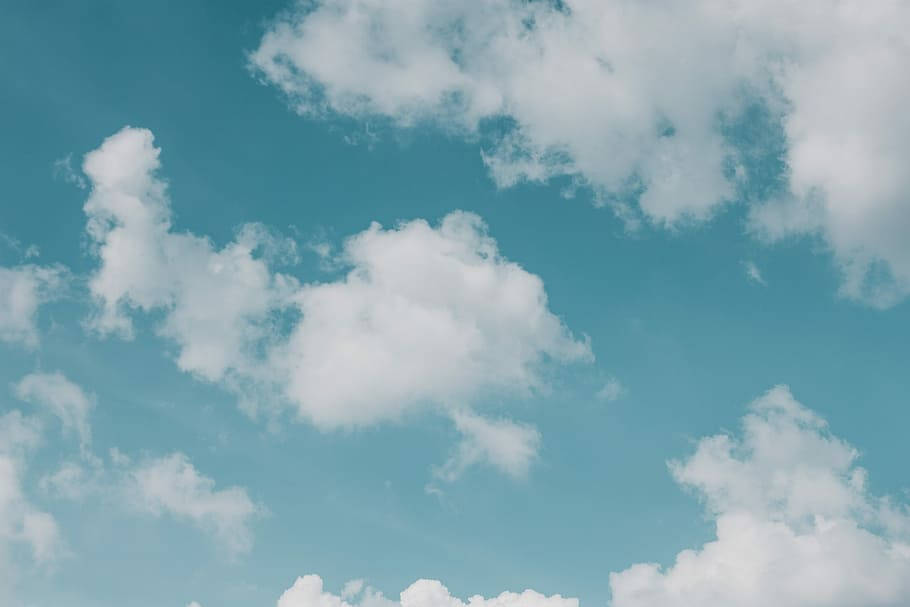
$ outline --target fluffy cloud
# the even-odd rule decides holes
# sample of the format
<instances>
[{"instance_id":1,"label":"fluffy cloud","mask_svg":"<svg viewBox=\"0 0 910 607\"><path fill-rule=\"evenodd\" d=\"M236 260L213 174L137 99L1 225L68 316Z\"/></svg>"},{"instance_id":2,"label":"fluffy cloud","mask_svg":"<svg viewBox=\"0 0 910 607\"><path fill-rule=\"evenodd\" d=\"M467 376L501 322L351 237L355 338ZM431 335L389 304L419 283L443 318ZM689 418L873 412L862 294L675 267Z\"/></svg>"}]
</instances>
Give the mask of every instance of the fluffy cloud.
<instances>
[{"instance_id":1,"label":"fluffy cloud","mask_svg":"<svg viewBox=\"0 0 910 607\"><path fill-rule=\"evenodd\" d=\"M830 433L823 419L797 402L785 387L777 387L753 403L749 414L744 418L742 439L721 435L701 439L690 459L670 463L675 480L699 493L716 523L716 539L695 550L681 551L673 565L665 570L654 564L640 564L610 576L614 607L741 606L896 607L910 603L910 509L871 494L866 487L866 472L856 465L857 450Z\"/></svg>"},{"instance_id":2,"label":"fluffy cloud","mask_svg":"<svg viewBox=\"0 0 910 607\"><path fill-rule=\"evenodd\" d=\"M466 603L451 595L446 587L438 581L423 579L417 581L400 593L400 601L393 601L384 597L380 594L367 586L355 603L347 602L356 598L360 591L343 598L323 590L323 581L318 575L307 575L297 579L291 588L284 592L278 601L277 607L366 607L574 607L578 607L578 600L573 598L564 598L558 595L548 597L531 590L526 590L521 593L505 592L493 598L487 599L478 595L470 597Z\"/></svg>"},{"instance_id":3,"label":"fluffy cloud","mask_svg":"<svg viewBox=\"0 0 910 607\"><path fill-rule=\"evenodd\" d=\"M15 387L15 394L20 399L43 407L60 419L65 431L73 431L78 435L83 453L87 455L91 442L91 430L89 420L89 415L94 405L94 397L86 394L79 385L75 384L58 371L53 373L32 373L22 378Z\"/></svg>"},{"instance_id":4,"label":"fluffy cloud","mask_svg":"<svg viewBox=\"0 0 910 607\"><path fill-rule=\"evenodd\" d=\"M590 358L588 343L574 339L560 320L549 311L542 280L502 257L479 216L454 211L435 228L420 219L386 230L377 224L346 241L341 260L352 269L340 281L303 286L293 298L302 316L286 344L272 352L275 368L287 367L287 394L305 416L322 427L363 424L397 416L406 409L427 402L454 405L471 401L482 390L530 391L540 386L539 365L547 358L565 362Z\"/></svg>"},{"instance_id":5,"label":"fluffy cloud","mask_svg":"<svg viewBox=\"0 0 910 607\"><path fill-rule=\"evenodd\" d=\"M129 309L149 310L162 309L168 312L159 330L163 335L176 341L180 347L177 363L182 369L213 381L222 379L229 369L242 367L250 349L269 333L269 313L279 307L289 279L269 271L264 259L254 256L254 251L267 252L280 245L258 226L243 226L236 240L218 251L207 238L172 231L166 183L157 177L159 149L155 148L150 130L125 128L85 156L83 168L93 188L84 209L88 219L88 230L101 265L90 281L90 291L101 306L92 324L99 332L132 336L133 330Z\"/></svg>"},{"instance_id":6,"label":"fluffy cloud","mask_svg":"<svg viewBox=\"0 0 910 607\"><path fill-rule=\"evenodd\" d=\"M67 273L63 266L39 266L32 263L13 267L0 267L0 341L23 344L28 347L34 347L38 345L37 314L39 306L56 298L65 284Z\"/></svg>"},{"instance_id":7,"label":"fluffy cloud","mask_svg":"<svg viewBox=\"0 0 910 607\"><path fill-rule=\"evenodd\" d=\"M592 358L587 341L576 339L549 309L542 280L502 256L479 216L461 212L450 213L436 227L417 219L387 230L377 224L346 240L333 265L349 270L336 281L301 285L290 276L273 271L268 263L282 253L293 258L294 247L259 226L244 226L235 241L218 250L208 238L173 231L165 183L157 175L160 154L149 131L127 127L85 156L84 170L93 187L84 208L100 265L89 284L100 309L92 324L101 332L132 335L131 310L164 311L159 333L177 342L179 368L236 390L249 411L257 410L258 401L284 402L301 417L325 429L365 425L396 418L421 407L461 409L484 393L531 393L543 385L539 370L549 361L568 362ZM494 464L519 472L523 455L512 454ZM497 452L486 447L479 452L498 458Z\"/></svg>"},{"instance_id":8,"label":"fluffy cloud","mask_svg":"<svg viewBox=\"0 0 910 607\"><path fill-rule=\"evenodd\" d=\"M125 489L132 504L138 509L157 516L167 514L177 519L191 522L214 536L233 557L251 550L253 540L250 525L253 519L262 512L262 508L251 500L245 489L234 486L216 490L214 480L199 473L184 454L174 453L167 456L142 462L129 471Z\"/></svg>"},{"instance_id":9,"label":"fluffy cloud","mask_svg":"<svg viewBox=\"0 0 910 607\"><path fill-rule=\"evenodd\" d=\"M419 1L326 0L298 3L277 18L249 58L257 75L283 92L300 114L382 120L399 127L430 123L472 139L480 135L494 142L482 154L495 180L504 187L521 180L543 181L562 174L589 186L633 225L641 218L663 225L708 218L725 202L741 198L752 203L752 228L771 240L791 234L821 234L833 252L844 275L843 295L885 307L910 293L910 248L908 244L910 175L905 169L910 152L910 120L901 103L910 93L904 67L910 59L910 36L902 25L910 19L910 6L893 0L870 5L860 0L801 3L784 0L764 2L702 0L687 3L572 0L561 2L519 2L503 0L455 4ZM763 115L764 139L748 135L757 115ZM761 181L781 181L776 189Z\"/></svg>"}]
</instances>

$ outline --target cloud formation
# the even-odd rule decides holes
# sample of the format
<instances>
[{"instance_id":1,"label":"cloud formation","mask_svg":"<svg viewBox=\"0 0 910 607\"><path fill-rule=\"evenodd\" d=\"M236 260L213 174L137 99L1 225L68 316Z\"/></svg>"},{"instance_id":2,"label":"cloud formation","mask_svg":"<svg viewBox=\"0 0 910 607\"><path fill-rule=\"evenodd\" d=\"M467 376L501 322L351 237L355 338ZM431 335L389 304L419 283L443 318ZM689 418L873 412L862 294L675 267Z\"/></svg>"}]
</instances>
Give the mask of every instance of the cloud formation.
<instances>
[{"instance_id":1,"label":"cloud formation","mask_svg":"<svg viewBox=\"0 0 910 607\"><path fill-rule=\"evenodd\" d=\"M284 592L277 602L277 607L464 607L578 607L578 600L573 598L564 598L559 595L545 596L532 590L526 590L520 593L504 592L496 597L487 599L478 595L470 597L466 603L450 594L447 588L438 581L423 579L417 581L400 593L400 601L392 601L369 587L343 597L324 591L322 579L317 575L306 575L297 579L291 588Z\"/></svg>"},{"instance_id":2,"label":"cloud formation","mask_svg":"<svg viewBox=\"0 0 910 607\"><path fill-rule=\"evenodd\" d=\"M723 434L700 439L691 457L668 464L676 482L700 496L716 526L716 538L697 549L680 551L671 567L646 562L609 575L612 607L765 607L772 604L787 607L899 607L910 604L910 506L869 492L866 471L857 465L858 450L830 432L825 420L795 400L786 386L777 386L753 402L742 422L742 436ZM465 603L452 596L438 580L419 580L401 593L400 601L391 601L368 587L361 596L362 580L346 586L340 597L325 591L318 575L301 576L281 597L277 607L465 607ZM578 607L578 600L555 595L549 598L529 589L519 594L507 592L489 600L476 595L467 601L469 607Z\"/></svg>"},{"instance_id":3,"label":"cloud formation","mask_svg":"<svg viewBox=\"0 0 910 607\"><path fill-rule=\"evenodd\" d=\"M532 463L536 459L540 442L540 434L533 426L516 423L506 419L488 419L467 411L457 411L452 414L455 425L462 437L451 457L435 473L443 480L452 481L458 478L467 468L480 463L487 462L505 474L518 479L525 478Z\"/></svg>"},{"instance_id":4,"label":"cloud formation","mask_svg":"<svg viewBox=\"0 0 910 607\"><path fill-rule=\"evenodd\" d=\"M23 477L27 467L27 458L42 440L40 421L36 418L25 416L18 410L12 410L0 416L0 599L10 598L18 576L20 559L13 556L19 554L18 547L24 547L35 565L47 564L59 556L63 545L56 521L52 516L34 505L29 498L23 485Z\"/></svg>"},{"instance_id":5,"label":"cloud formation","mask_svg":"<svg viewBox=\"0 0 910 607\"><path fill-rule=\"evenodd\" d=\"M387 230L376 223L345 241L333 264L348 271L335 281L305 284L272 269L269 262L282 255L293 257L294 246L258 225L243 226L235 240L219 250L208 238L174 231L165 182L158 176L159 154L150 131L126 127L85 156L84 170L93 188L84 209L99 265L89 284L99 309L91 324L100 332L132 336L134 310L164 312L158 332L178 344L177 365L183 370L236 391L247 411L255 412L267 404L282 403L302 418L324 429L361 426L394 419L417 409L461 410L486 393L530 394L544 386L541 371L548 362L584 361L593 358L587 340L576 338L549 309L542 279L503 257L479 216L455 211L434 226L419 218ZM495 465L520 473L522 455L505 464L497 450L481 449Z\"/></svg>"},{"instance_id":6,"label":"cloud formation","mask_svg":"<svg viewBox=\"0 0 910 607\"><path fill-rule=\"evenodd\" d=\"M124 489L131 504L140 510L158 516L167 514L178 520L188 521L209 533L233 556L248 552L254 543L250 525L253 519L262 513L262 508L251 500L245 489L234 486L216 490L214 480L199 473L183 453L174 453L167 456L148 460L140 463L128 471Z\"/></svg>"},{"instance_id":7,"label":"cloud formation","mask_svg":"<svg viewBox=\"0 0 910 607\"><path fill-rule=\"evenodd\" d=\"M701 0L689 3L570 0L559 2L517 2L510 0L447 4L420 1L325 0L298 2L274 20L249 60L258 77L281 90L296 111L310 117L341 117L402 127L429 124L456 135L489 141L482 154L494 180L501 186L565 176L591 187L600 201L611 205L632 225L644 220L666 226L707 219L728 201L744 200L751 205L751 230L770 241L793 235L819 235L831 250L843 275L842 295L878 306L890 306L910 293L910 245L904 235L910 227L910 174L905 169L910 152L910 120L901 103L910 93L905 67L910 58L910 6L902 2L827 1L810 3L775 0L765 2Z\"/></svg>"},{"instance_id":8,"label":"cloud formation","mask_svg":"<svg viewBox=\"0 0 910 607\"><path fill-rule=\"evenodd\" d=\"M39 266L32 263L11 267L0 267L0 341L18 344L31 348L37 347L39 340L37 324L37 311L41 305L57 298L65 285L67 273L63 266Z\"/></svg>"},{"instance_id":9,"label":"cloud formation","mask_svg":"<svg viewBox=\"0 0 910 607\"><path fill-rule=\"evenodd\" d=\"M65 432L75 432L78 436L83 454L87 454L91 444L91 431L89 416L94 404L94 396L86 394L81 387L65 377L60 371L52 373L37 372L26 375L15 386L14 392L19 399L36 405L46 409L60 420Z\"/></svg>"},{"instance_id":10,"label":"cloud formation","mask_svg":"<svg viewBox=\"0 0 910 607\"><path fill-rule=\"evenodd\" d=\"M782 607L896 607L910 603L910 514L907 505L872 495L866 485L866 471L856 465L857 450L829 432L825 420L796 401L786 387L778 386L754 402L743 421L742 438L722 434L700 440L692 457L669 464L675 480L698 493L715 522L717 538L698 549L681 551L673 565L665 569L655 564L639 564L610 576L613 607L702 607L778 605Z\"/></svg>"}]
</instances>

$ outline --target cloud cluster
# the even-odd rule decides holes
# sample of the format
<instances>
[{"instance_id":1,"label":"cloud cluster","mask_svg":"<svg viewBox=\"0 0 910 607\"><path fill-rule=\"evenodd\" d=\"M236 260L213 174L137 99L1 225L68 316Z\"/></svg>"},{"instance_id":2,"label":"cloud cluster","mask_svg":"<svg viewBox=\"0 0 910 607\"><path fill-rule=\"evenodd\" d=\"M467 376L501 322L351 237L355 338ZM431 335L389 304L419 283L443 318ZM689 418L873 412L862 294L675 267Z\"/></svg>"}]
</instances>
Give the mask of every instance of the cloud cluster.
<instances>
[{"instance_id":1,"label":"cloud cluster","mask_svg":"<svg viewBox=\"0 0 910 607\"><path fill-rule=\"evenodd\" d=\"M66 282L67 272L62 266L41 266L33 264L25 264L12 267L0 267L0 342L16 343L31 348L38 346L37 313L40 306L58 297Z\"/></svg>"},{"instance_id":2,"label":"cloud cluster","mask_svg":"<svg viewBox=\"0 0 910 607\"><path fill-rule=\"evenodd\" d=\"M132 310L164 312L158 331L178 345L177 365L183 370L236 390L248 410L255 411L263 400L286 403L302 418L324 429L360 426L397 418L419 408L463 409L484 393L530 393L542 387L541 370L548 361L569 362L592 358L588 342L575 337L549 309L542 280L502 256L479 216L453 211L436 226L417 219L388 230L377 224L346 240L334 263L348 271L335 281L305 284L272 269L269 261L282 252L293 257L294 247L260 226L244 226L235 240L219 250L208 238L174 231L165 183L158 175L159 153L148 130L126 127L85 156L84 169L92 188L84 209L99 265L89 284L99 310L92 323L100 332L132 335ZM526 466L528 445L537 443L523 430L520 451L483 448L461 458L462 464L482 453L500 467L519 474ZM474 425L468 434L476 439L482 426ZM459 427L472 424L456 417Z\"/></svg>"},{"instance_id":3,"label":"cloud cluster","mask_svg":"<svg viewBox=\"0 0 910 607\"><path fill-rule=\"evenodd\" d=\"M263 507L252 500L245 489L234 486L216 489L214 480L199 472L185 455L179 452L159 457L147 457L135 462L115 448L106 460L93 454L90 415L96 399L60 372L31 372L11 387L17 399L39 406L39 413L56 417L61 423L63 432L77 435L81 458L64 460L54 472L43 476L38 484L49 496L78 501L91 497L112 498L113 502L138 512L158 516L168 515L196 526L212 536L231 557L250 551L253 543L251 524L263 511ZM43 440L42 415L26 416L16 409L0 417L0 562L13 540L29 544L37 560L46 561L59 551L61 541L53 518L31 506L22 492L21 480L30 454Z\"/></svg>"},{"instance_id":4,"label":"cloud cluster","mask_svg":"<svg viewBox=\"0 0 910 607\"><path fill-rule=\"evenodd\" d=\"M542 181L562 175L591 186L601 201L612 204L627 221L671 225L708 218L727 201L744 198L751 204L752 230L771 241L792 234L819 234L831 249L843 274L842 294L879 306L888 306L910 293L910 245L904 235L910 227L910 174L905 169L910 152L910 119L901 102L910 92L905 66L910 59L910 5L897 1L827 0L820 2L766 1L627 2L622 0L568 0L554 3L500 0L466 3L418 1L325 0L297 2L270 26L249 60L257 76L281 90L300 114L319 117L336 116L408 126L432 124L454 134L491 141L482 154L495 181L505 187L521 180Z\"/></svg>"},{"instance_id":5,"label":"cloud cluster","mask_svg":"<svg viewBox=\"0 0 910 607\"><path fill-rule=\"evenodd\" d=\"M323 580L318 575L307 575L297 579L291 588L284 592L277 603L277 607L475 607L578 607L578 600L573 598L564 598L559 595L545 596L532 590L526 590L520 593L504 592L497 596L488 599L478 595L470 597L466 603L450 594L447 588L438 581L423 579L417 581L400 593L400 601L392 601L370 587L362 588L362 584L353 592L342 593L346 596L339 596L323 590Z\"/></svg>"},{"instance_id":6,"label":"cloud cluster","mask_svg":"<svg viewBox=\"0 0 910 607\"><path fill-rule=\"evenodd\" d=\"M782 607L896 607L910 603L910 508L871 494L866 486L866 471L856 465L857 450L830 433L823 419L797 402L785 387L776 387L754 402L743 422L742 438L720 435L701 439L692 457L669 465L676 481L700 494L716 526L716 539L695 550L683 550L666 570L655 564L639 564L610 576L613 607L702 607L778 605Z\"/></svg>"},{"instance_id":7,"label":"cloud cluster","mask_svg":"<svg viewBox=\"0 0 910 607\"><path fill-rule=\"evenodd\" d=\"M777 386L752 403L743 421L741 438L725 434L702 438L690 458L669 463L675 481L699 494L716 525L716 538L697 549L680 551L673 565L665 568L653 563L637 564L609 576L613 607L765 607L772 604L787 607L899 607L910 604L910 506L873 495L866 486L867 471L856 465L858 451L843 440L831 434L824 419L797 402L785 386ZM373 590L358 580L346 585L340 596L325 591L320 577L309 575L300 578L281 596L277 607L466 607L437 580L419 580L401 593L400 601L392 601ZM507 592L494 598L470 597L467 607L578 607L578 600L526 591L519 594Z\"/></svg>"}]
</instances>

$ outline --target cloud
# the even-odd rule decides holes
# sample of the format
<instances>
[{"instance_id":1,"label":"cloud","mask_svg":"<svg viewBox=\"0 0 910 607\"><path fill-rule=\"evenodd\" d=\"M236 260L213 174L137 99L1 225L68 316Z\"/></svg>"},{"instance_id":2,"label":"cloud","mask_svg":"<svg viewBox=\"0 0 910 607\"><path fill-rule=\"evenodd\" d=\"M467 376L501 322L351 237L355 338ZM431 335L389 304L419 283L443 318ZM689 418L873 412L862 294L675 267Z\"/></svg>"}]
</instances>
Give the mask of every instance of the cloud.
<instances>
[{"instance_id":1,"label":"cloud","mask_svg":"<svg viewBox=\"0 0 910 607\"><path fill-rule=\"evenodd\" d=\"M354 598L362 592L364 588L364 580L360 579L353 579L345 583L340 594L340 599L347 600Z\"/></svg>"},{"instance_id":2,"label":"cloud","mask_svg":"<svg viewBox=\"0 0 910 607\"><path fill-rule=\"evenodd\" d=\"M216 490L214 480L199 473L183 453L174 453L163 457L144 461L129 470L125 488L126 495L132 505L139 510L157 516L168 514L176 519L190 522L214 536L230 555L234 556L248 552L252 548L253 538L250 526L253 519L262 513L262 508L251 500L245 489L234 486Z\"/></svg>"},{"instance_id":3,"label":"cloud","mask_svg":"<svg viewBox=\"0 0 910 607\"><path fill-rule=\"evenodd\" d=\"M87 455L91 442L91 430L88 416L94 406L94 397L85 393L80 386L69 380L59 371L53 373L31 373L22 378L15 386L15 393L18 398L45 408L60 420L65 431L72 431L78 435L83 453Z\"/></svg>"},{"instance_id":4,"label":"cloud","mask_svg":"<svg viewBox=\"0 0 910 607\"><path fill-rule=\"evenodd\" d=\"M503 257L480 217L456 210L434 226L419 218L386 230L377 223L347 239L331 263L347 271L336 281L304 284L270 267L278 252L293 252L294 246L258 225L243 226L235 240L219 250L208 238L174 231L165 183L157 174L160 152L148 130L126 127L85 156L84 171L93 186L85 210L99 265L89 284L99 309L91 324L100 332L132 336L134 310L164 313L158 332L178 344L177 365L183 370L236 391L246 411L255 412L277 402L322 429L363 426L397 418L418 409L462 409L488 393L530 394L546 386L541 373L547 364L591 360L592 354L586 339L577 339L549 309L542 279ZM521 464L499 462L493 464L517 471ZM492 449L481 452L498 458Z\"/></svg>"},{"instance_id":5,"label":"cloud","mask_svg":"<svg viewBox=\"0 0 910 607\"><path fill-rule=\"evenodd\" d=\"M339 117L400 127L435 125L445 132L487 142L482 155L495 181L503 186L564 176L592 188L598 200L611 206L633 226L642 219L665 226L705 220L731 200L745 200L751 207L751 230L772 242L790 234L820 236L831 250L843 275L842 295L878 306L889 306L910 293L910 242L904 236L910 226L910 174L904 169L910 153L910 121L900 101L910 95L910 80L903 75L910 56L910 37L902 25L910 19L910 6L900 2L867 3L859 0L795 3L788 0L678 3L605 1L440 3L430 1L325 0L298 2L276 18L249 59L257 77L280 90L297 112L313 118Z\"/></svg>"},{"instance_id":6,"label":"cloud","mask_svg":"<svg viewBox=\"0 0 910 607\"><path fill-rule=\"evenodd\" d=\"M26 264L13 267L0 267L0 341L19 344L31 348L37 347L39 341L37 323L37 311L40 306L59 297L66 283L67 271L61 266L40 266L32 264Z\"/></svg>"},{"instance_id":7,"label":"cloud","mask_svg":"<svg viewBox=\"0 0 910 607\"><path fill-rule=\"evenodd\" d=\"M236 240L218 251L207 238L172 231L166 184L154 175L160 163L151 132L143 129L126 128L105 140L101 147L85 156L83 168L93 188L84 209L88 219L88 232L101 264L90 280L90 289L100 309L90 324L101 333L116 333L129 338L133 333L130 309L167 311L159 332L179 344L178 367L211 381L221 380L229 369L242 367L249 350L269 333L269 313L278 308L290 279L270 272L263 258L254 256L254 249L262 252L275 244L264 231L248 225L241 229Z\"/></svg>"},{"instance_id":8,"label":"cloud","mask_svg":"<svg viewBox=\"0 0 910 607\"><path fill-rule=\"evenodd\" d=\"M397 417L408 409L427 402L448 405L470 402L481 393L489 390L528 393L543 386L538 370L547 359L567 362L590 359L588 343L575 339L548 307L542 280L502 257L479 216L454 211L435 227L420 219L404 223L391 230L376 224L345 242L341 258L351 270L337 282L304 285L293 297L302 317L285 343L273 351L272 364L288 377L286 392L302 414L321 427L360 425Z\"/></svg>"},{"instance_id":9,"label":"cloud","mask_svg":"<svg viewBox=\"0 0 910 607\"><path fill-rule=\"evenodd\" d=\"M39 482L41 489L51 497L79 502L97 498L132 512L157 517L169 516L178 521L196 526L214 539L231 559L250 552L254 541L252 527L254 521L265 513L265 507L251 500L246 489L234 486L218 489L214 480L198 471L186 455L178 452L158 457L146 457L136 462L113 448L107 460L93 456L85 457L80 461L63 461L54 472L44 475Z\"/></svg>"},{"instance_id":10,"label":"cloud","mask_svg":"<svg viewBox=\"0 0 910 607\"><path fill-rule=\"evenodd\" d=\"M596 397L607 402L613 402L623 397L627 391L625 387L616 377L609 377L604 386L596 393Z\"/></svg>"},{"instance_id":11,"label":"cloud","mask_svg":"<svg viewBox=\"0 0 910 607\"><path fill-rule=\"evenodd\" d=\"M277 602L277 607L462 607L472 607L578 607L578 600L573 598L564 598L558 595L548 597L531 590L526 590L520 593L505 592L494 598L486 599L478 595L469 598L467 604L449 593L448 589L437 580L420 579L400 593L400 601L392 601L369 587L364 590L359 600L353 603L346 602L354 597L343 598L323 590L323 581L318 575L306 575L297 579L291 588L284 592Z\"/></svg>"},{"instance_id":12,"label":"cloud","mask_svg":"<svg viewBox=\"0 0 910 607\"><path fill-rule=\"evenodd\" d=\"M18 576L20 557L19 546L24 547L34 563L40 565L50 563L62 553L63 544L56 521L52 516L33 505L26 494L23 484L23 475L26 469L27 457L40 443L42 438L40 422L34 418L24 416L16 409L0 416L0 599L11 597Z\"/></svg>"},{"instance_id":13,"label":"cloud","mask_svg":"<svg viewBox=\"0 0 910 607\"><path fill-rule=\"evenodd\" d=\"M796 401L786 387L778 386L754 402L744 420L742 438L722 434L700 440L692 457L669 464L675 480L699 494L716 526L716 539L696 550L681 551L673 565L665 569L655 564L639 564L610 576L613 607L763 606L802 607L900 606L910 601L910 509L889 499L873 496L866 486L866 471L856 465L857 451L840 438L831 435L823 419Z\"/></svg>"},{"instance_id":14,"label":"cloud","mask_svg":"<svg viewBox=\"0 0 910 607\"><path fill-rule=\"evenodd\" d=\"M72 165L72 154L68 155L55 161L53 165L53 171L56 178L61 179L65 182L76 186L81 189L85 189L87 186L84 176L77 172Z\"/></svg>"},{"instance_id":15,"label":"cloud","mask_svg":"<svg viewBox=\"0 0 910 607\"><path fill-rule=\"evenodd\" d=\"M500 471L515 478L525 478L532 463L537 457L541 434L532 426L516 423L506 419L491 420L469 412L460 411L452 414L457 430L463 435L454 453L445 464L435 471L437 476L443 480L454 481L469 467L484 462L488 463Z\"/></svg>"},{"instance_id":16,"label":"cloud","mask_svg":"<svg viewBox=\"0 0 910 607\"><path fill-rule=\"evenodd\" d=\"M767 286L767 283L758 267L753 261L748 260L743 263L747 278L751 281L762 286Z\"/></svg>"}]
</instances>

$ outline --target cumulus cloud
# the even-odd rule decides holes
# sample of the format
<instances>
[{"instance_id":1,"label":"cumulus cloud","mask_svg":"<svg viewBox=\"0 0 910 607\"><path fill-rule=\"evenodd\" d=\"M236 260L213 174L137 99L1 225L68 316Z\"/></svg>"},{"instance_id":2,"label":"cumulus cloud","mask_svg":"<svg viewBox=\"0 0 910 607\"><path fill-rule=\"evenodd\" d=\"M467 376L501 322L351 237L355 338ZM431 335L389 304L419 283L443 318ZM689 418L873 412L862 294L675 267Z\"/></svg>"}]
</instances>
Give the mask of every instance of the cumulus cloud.
<instances>
[{"instance_id":1,"label":"cumulus cloud","mask_svg":"<svg viewBox=\"0 0 910 607\"><path fill-rule=\"evenodd\" d=\"M831 249L844 275L842 294L875 305L888 306L910 293L910 245L904 235L910 227L910 174L905 169L910 152L910 120L901 103L910 93L905 67L910 57L910 36L902 25L910 20L910 6L901 2L826 1L810 3L775 0L765 2L701 0L689 3L570 0L559 2L516 2L512 0L442 4L431 1L322 0L297 2L274 21L249 59L255 74L282 91L296 111L311 117L338 116L405 127L430 123L457 135L492 142L482 152L492 176L502 186L566 176L593 189L599 201L610 204L632 225L641 219L668 226L708 218L727 201L744 198L751 206L752 230L771 241L792 234L820 235ZM753 133L759 115L761 138Z\"/></svg>"},{"instance_id":2,"label":"cumulus cloud","mask_svg":"<svg viewBox=\"0 0 910 607\"><path fill-rule=\"evenodd\" d=\"M303 286L293 298L302 316L287 342L273 352L273 366L287 368L287 393L303 415L322 427L363 424L398 416L409 408L428 402L451 405L469 402L484 389L529 392L541 386L539 367L547 359L562 361L584 360L591 356L587 342L576 340L548 307L542 280L502 257L480 218L470 213L453 212L435 227L419 219L385 230L378 223L345 241L342 259L351 269L340 281Z\"/></svg>"},{"instance_id":3,"label":"cumulus cloud","mask_svg":"<svg viewBox=\"0 0 910 607\"><path fill-rule=\"evenodd\" d=\"M84 169L93 189L85 206L89 232L100 264L89 284L99 308L92 324L101 332L131 336L133 310L164 312L158 332L177 343L179 368L237 391L248 411L257 411L262 401L284 403L300 417L324 429L366 425L397 418L419 408L462 409L484 394L503 392L529 394L544 387L541 371L548 362L591 360L588 341L576 338L549 309L542 279L503 257L480 217L455 211L435 226L418 219L387 229L377 224L347 239L332 263L347 271L335 281L303 284L269 266L277 251L292 252L294 246L259 226L244 226L233 243L219 249L207 238L174 231L165 181L158 176L159 154L150 131L126 127L85 156ZM493 464L518 472L523 466L516 461ZM495 450L486 447L477 452L499 458Z\"/></svg>"},{"instance_id":4,"label":"cumulus cloud","mask_svg":"<svg viewBox=\"0 0 910 607\"><path fill-rule=\"evenodd\" d=\"M368 586L355 603L346 602L355 596L343 598L324 590L322 579L316 575L307 575L297 579L291 588L284 592L277 602L277 607L462 607L475 607L578 607L578 600L573 598L564 598L559 595L545 596L532 590L526 590L520 593L505 592L495 597L487 599L478 595L470 597L466 603L450 594L447 588L439 581L424 579L419 580L401 592L399 601L392 601Z\"/></svg>"},{"instance_id":5,"label":"cumulus cloud","mask_svg":"<svg viewBox=\"0 0 910 607\"><path fill-rule=\"evenodd\" d=\"M216 490L214 480L199 473L183 453L174 453L167 456L144 461L129 470L125 490L132 505L138 509L156 516L167 514L179 520L191 522L214 536L230 555L235 556L249 551L254 543L250 526L253 519L262 513L262 507L253 502L244 488L233 486Z\"/></svg>"},{"instance_id":6,"label":"cumulus cloud","mask_svg":"<svg viewBox=\"0 0 910 607\"><path fill-rule=\"evenodd\" d=\"M754 402L743 421L742 438L722 434L700 440L692 457L669 464L675 480L699 494L716 525L716 539L698 549L681 551L673 565L665 569L655 564L639 564L610 576L613 607L753 606L896 607L910 603L910 511L907 506L871 494L866 485L866 471L856 465L857 450L831 433L823 419L796 401L786 387L776 387Z\"/></svg>"},{"instance_id":7,"label":"cumulus cloud","mask_svg":"<svg viewBox=\"0 0 910 607\"><path fill-rule=\"evenodd\" d=\"M31 263L12 267L0 267L0 341L19 344L31 348L38 346L37 311L41 305L59 297L66 280L67 272L62 266L38 266Z\"/></svg>"},{"instance_id":8,"label":"cumulus cloud","mask_svg":"<svg viewBox=\"0 0 910 607\"><path fill-rule=\"evenodd\" d=\"M91 444L91 431L89 416L94 404L94 397L85 393L81 387L65 377L60 371L52 373L31 373L22 378L15 386L15 393L18 398L45 408L60 420L65 431L74 432L78 435L82 452L86 455Z\"/></svg>"},{"instance_id":9,"label":"cumulus cloud","mask_svg":"<svg viewBox=\"0 0 910 607\"><path fill-rule=\"evenodd\" d=\"M269 313L278 307L291 279L270 272L263 257L254 255L254 251L263 252L276 244L265 231L255 226L242 227L236 240L218 251L208 238L173 231L165 182L157 177L159 150L154 147L151 131L126 127L85 156L83 168L93 188L84 209L88 219L88 231L101 265L90 281L90 289L100 308L91 324L100 332L132 337L131 309L168 311L159 331L179 344L178 366L212 381L222 379L229 369L242 366L250 349L268 334Z\"/></svg>"}]
</instances>

